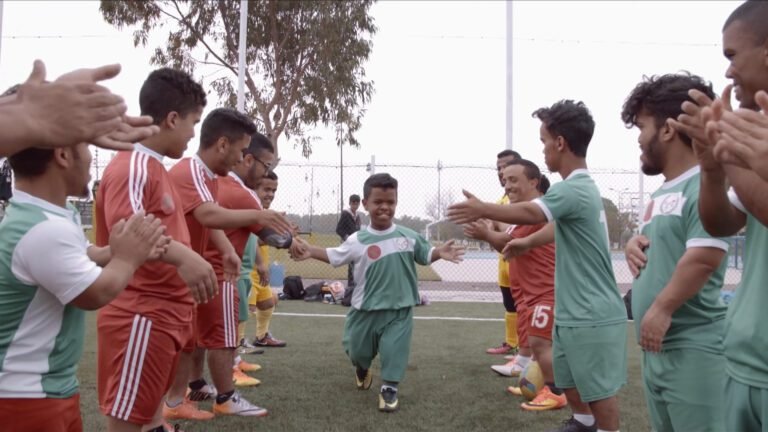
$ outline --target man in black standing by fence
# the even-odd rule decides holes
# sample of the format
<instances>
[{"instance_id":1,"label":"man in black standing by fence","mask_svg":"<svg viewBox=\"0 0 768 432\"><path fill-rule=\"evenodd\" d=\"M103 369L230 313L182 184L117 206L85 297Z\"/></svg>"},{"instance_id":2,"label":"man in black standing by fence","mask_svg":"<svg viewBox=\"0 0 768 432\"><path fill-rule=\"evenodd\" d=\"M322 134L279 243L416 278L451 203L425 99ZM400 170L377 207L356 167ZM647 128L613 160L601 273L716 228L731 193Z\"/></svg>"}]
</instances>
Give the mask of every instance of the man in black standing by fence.
<instances>
[{"instance_id":1,"label":"man in black standing by fence","mask_svg":"<svg viewBox=\"0 0 768 432\"><path fill-rule=\"evenodd\" d=\"M340 237L342 242L346 241L349 236L361 229L361 219L360 215L357 211L360 205L360 195L352 194L349 199L349 208L342 211L336 228L336 232ZM355 286L354 275L354 263L348 264L348 282L342 303L347 307Z\"/></svg>"}]
</instances>

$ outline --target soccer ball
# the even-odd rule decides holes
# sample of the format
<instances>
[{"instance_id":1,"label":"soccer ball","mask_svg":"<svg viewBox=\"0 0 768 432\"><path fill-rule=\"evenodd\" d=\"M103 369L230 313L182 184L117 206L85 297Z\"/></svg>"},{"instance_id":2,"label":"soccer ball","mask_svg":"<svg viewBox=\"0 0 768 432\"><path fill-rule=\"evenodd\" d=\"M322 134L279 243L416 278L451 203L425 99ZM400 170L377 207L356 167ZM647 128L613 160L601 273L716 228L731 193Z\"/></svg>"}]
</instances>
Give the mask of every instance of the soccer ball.
<instances>
[{"instance_id":1,"label":"soccer ball","mask_svg":"<svg viewBox=\"0 0 768 432\"><path fill-rule=\"evenodd\" d=\"M542 372L538 362L534 361L530 361L520 374L518 385L523 396L528 400L533 400L544 385L544 380Z\"/></svg>"}]
</instances>

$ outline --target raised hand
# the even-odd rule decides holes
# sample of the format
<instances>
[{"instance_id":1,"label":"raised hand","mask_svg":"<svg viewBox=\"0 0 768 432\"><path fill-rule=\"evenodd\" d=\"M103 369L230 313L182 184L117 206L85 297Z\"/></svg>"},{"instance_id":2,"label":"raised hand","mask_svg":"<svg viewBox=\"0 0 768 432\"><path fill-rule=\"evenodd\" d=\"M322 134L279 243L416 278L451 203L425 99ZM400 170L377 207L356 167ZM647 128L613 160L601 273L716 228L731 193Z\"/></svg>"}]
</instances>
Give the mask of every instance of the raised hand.
<instances>
[{"instance_id":1,"label":"raised hand","mask_svg":"<svg viewBox=\"0 0 768 432\"><path fill-rule=\"evenodd\" d=\"M463 257L465 253L465 247L456 245L455 240L451 239L446 242L442 245L436 248L437 253L439 258L453 263L459 263L463 261Z\"/></svg>"},{"instance_id":2,"label":"raised hand","mask_svg":"<svg viewBox=\"0 0 768 432\"><path fill-rule=\"evenodd\" d=\"M116 129L106 134L98 136L90 141L92 144L105 149L116 150L128 150L132 148L134 143L139 142L159 132L160 128L153 124L153 120L151 116L140 116L136 117L124 115L121 119L121 122Z\"/></svg>"},{"instance_id":3,"label":"raised hand","mask_svg":"<svg viewBox=\"0 0 768 432\"><path fill-rule=\"evenodd\" d=\"M528 252L531 248L531 246L528 238L527 237L523 238L516 238L509 241L502 250L501 252L504 257L504 259L508 261L516 257L524 254Z\"/></svg>"},{"instance_id":4,"label":"raised hand","mask_svg":"<svg viewBox=\"0 0 768 432\"><path fill-rule=\"evenodd\" d=\"M292 257L294 255L299 256L303 256L308 250L309 245L304 241L297 237L293 237L292 243L289 249L289 253Z\"/></svg>"},{"instance_id":5,"label":"raised hand","mask_svg":"<svg viewBox=\"0 0 768 432\"><path fill-rule=\"evenodd\" d=\"M107 89L99 85L92 79L74 80L66 78L62 81L46 82L46 70L42 61L35 60L33 70L26 82L19 87L16 98L33 124L32 132L39 135L36 140L39 146L50 148L73 145L83 142L89 142L116 129L121 123L127 107L121 97L113 94ZM113 68L106 71L106 76L114 76L116 73Z\"/></svg>"},{"instance_id":6,"label":"raised hand","mask_svg":"<svg viewBox=\"0 0 768 432\"><path fill-rule=\"evenodd\" d=\"M752 170L768 182L768 93L761 91L756 94L756 101L761 108L762 112L745 109L740 109L734 112L724 112L716 126L720 132L720 136L714 149L714 157L723 164L731 164Z\"/></svg>"},{"instance_id":7,"label":"raised hand","mask_svg":"<svg viewBox=\"0 0 768 432\"><path fill-rule=\"evenodd\" d=\"M490 231L488 221L483 220L480 220L463 225L463 232L466 237L472 238L478 240L486 240L488 232Z\"/></svg>"},{"instance_id":8,"label":"raised hand","mask_svg":"<svg viewBox=\"0 0 768 432\"><path fill-rule=\"evenodd\" d=\"M130 149L133 144L149 137L159 132L159 127L154 125L152 116L141 116L135 117L122 115L119 122L114 129L106 133L98 135L86 141L103 148L115 150L123 150ZM59 77L55 82L60 83L89 83L94 84L98 82L113 78L118 75L121 69L119 63L95 68L86 68L73 71Z\"/></svg>"},{"instance_id":9,"label":"raised hand","mask_svg":"<svg viewBox=\"0 0 768 432\"><path fill-rule=\"evenodd\" d=\"M625 255L627 264L633 277L637 278L647 262L647 258L645 251L650 244L649 239L643 235L636 235L628 241L625 247Z\"/></svg>"},{"instance_id":10,"label":"raised hand","mask_svg":"<svg viewBox=\"0 0 768 432\"><path fill-rule=\"evenodd\" d=\"M150 258L156 244L162 239L165 228L160 220L155 218L153 215L145 216L142 211L133 215L127 221L123 220L119 221L113 228L110 234L109 242L111 255L111 259L123 260L129 263L136 268L142 265L146 260Z\"/></svg>"},{"instance_id":11,"label":"raised hand","mask_svg":"<svg viewBox=\"0 0 768 432\"><path fill-rule=\"evenodd\" d=\"M283 213L278 212L271 210L259 210L257 218L257 223L263 227L272 229L280 234L289 234L292 232L293 228L292 224L288 221Z\"/></svg>"},{"instance_id":12,"label":"raised hand","mask_svg":"<svg viewBox=\"0 0 768 432\"><path fill-rule=\"evenodd\" d=\"M675 120L669 120L671 126L678 131L687 134L693 141L693 148L702 170L709 171L722 170L720 163L714 158L713 149L718 139L718 132L709 123L717 121L724 111L730 110L730 95L732 86L728 85L724 90L721 98L714 102L705 94L697 90L690 90L689 94L693 101L686 101L681 106L683 113Z\"/></svg>"},{"instance_id":13,"label":"raised hand","mask_svg":"<svg viewBox=\"0 0 768 432\"><path fill-rule=\"evenodd\" d=\"M172 240L171 236L162 235L155 244L147 260L157 260L161 258L168 250Z\"/></svg>"},{"instance_id":14,"label":"raised hand","mask_svg":"<svg viewBox=\"0 0 768 432\"><path fill-rule=\"evenodd\" d=\"M294 237L293 242L289 250L290 257L295 261L303 261L311 258L310 247L308 243L302 239L298 237Z\"/></svg>"},{"instance_id":15,"label":"raised hand","mask_svg":"<svg viewBox=\"0 0 768 432\"><path fill-rule=\"evenodd\" d=\"M448 219L457 224L467 224L475 221L483 216L482 211L483 202L481 201L468 191L464 190L462 192L467 199L466 201L454 204L449 207L447 213Z\"/></svg>"}]
</instances>

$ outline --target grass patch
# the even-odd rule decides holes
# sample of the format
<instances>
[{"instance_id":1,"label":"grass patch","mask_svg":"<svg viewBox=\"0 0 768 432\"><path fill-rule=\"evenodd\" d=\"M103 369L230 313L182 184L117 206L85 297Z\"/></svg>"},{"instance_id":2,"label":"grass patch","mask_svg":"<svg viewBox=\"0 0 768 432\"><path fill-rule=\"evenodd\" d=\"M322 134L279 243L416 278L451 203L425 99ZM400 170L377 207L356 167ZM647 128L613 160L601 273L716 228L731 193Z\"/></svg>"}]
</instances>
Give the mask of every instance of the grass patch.
<instances>
[{"instance_id":1,"label":"grass patch","mask_svg":"<svg viewBox=\"0 0 768 432\"><path fill-rule=\"evenodd\" d=\"M288 347L270 349L263 355L249 356L249 360L260 363L265 369L253 375L262 380L260 387L241 391L246 398L269 409L270 415L262 419L218 418L206 423L182 423L186 431L233 431L248 430L271 431L463 431L548 430L570 415L569 411L530 413L519 410L520 399L506 393L505 389L514 380L497 376L489 369L489 365L503 362L502 357L484 354L485 349L503 339L503 322L416 320L408 372L400 390L401 410L393 415L377 412L377 390L380 383L378 361L374 365L374 387L368 391L358 391L354 386L353 370L341 346L344 320L340 318L285 316L275 315L271 329L277 337L288 341ZM649 431L640 378L640 352L628 325L629 355L629 382L620 393L622 431ZM80 368L82 408L85 431L104 430L104 421L98 409L96 390L96 355L95 314L90 313L85 353ZM459 303L434 303L430 306L416 309L416 316L503 318L503 307L499 304ZM276 312L323 314L346 314L347 308L303 301L283 301ZM255 323L253 319L249 323L249 334L253 334Z\"/></svg>"}]
</instances>

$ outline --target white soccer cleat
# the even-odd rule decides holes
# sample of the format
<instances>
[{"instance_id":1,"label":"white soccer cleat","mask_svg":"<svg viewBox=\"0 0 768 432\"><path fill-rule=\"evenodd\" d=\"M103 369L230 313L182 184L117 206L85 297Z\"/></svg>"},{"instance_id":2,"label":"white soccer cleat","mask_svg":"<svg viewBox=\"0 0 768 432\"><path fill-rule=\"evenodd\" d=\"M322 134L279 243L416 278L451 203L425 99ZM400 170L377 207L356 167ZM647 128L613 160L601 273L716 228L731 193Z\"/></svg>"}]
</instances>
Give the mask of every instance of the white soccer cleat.
<instances>
[{"instance_id":1,"label":"white soccer cleat","mask_svg":"<svg viewBox=\"0 0 768 432\"><path fill-rule=\"evenodd\" d=\"M214 403L213 412L217 415L253 416L258 417L266 416L269 412L264 408L258 407L240 396L236 391L235 394L222 404Z\"/></svg>"},{"instance_id":2,"label":"white soccer cleat","mask_svg":"<svg viewBox=\"0 0 768 432\"><path fill-rule=\"evenodd\" d=\"M507 363L503 365L495 365L491 366L492 370L500 375L510 377L518 377L524 368L519 365L516 360L512 360Z\"/></svg>"}]
</instances>

